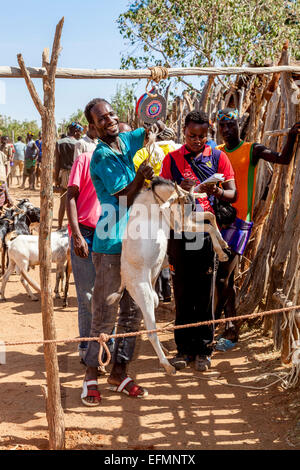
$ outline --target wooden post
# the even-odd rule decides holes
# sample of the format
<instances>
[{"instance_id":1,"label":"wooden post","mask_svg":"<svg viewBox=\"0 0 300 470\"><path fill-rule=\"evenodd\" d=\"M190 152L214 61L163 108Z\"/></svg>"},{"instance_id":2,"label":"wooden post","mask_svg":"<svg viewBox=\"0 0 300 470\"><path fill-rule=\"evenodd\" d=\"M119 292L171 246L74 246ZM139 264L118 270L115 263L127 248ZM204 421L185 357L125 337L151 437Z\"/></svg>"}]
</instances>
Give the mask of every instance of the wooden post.
<instances>
[{"instance_id":1,"label":"wooden post","mask_svg":"<svg viewBox=\"0 0 300 470\"><path fill-rule=\"evenodd\" d=\"M46 48L43 53L43 65L48 73L43 77L44 105L40 100L26 68L21 54L18 54L18 61L31 96L42 118L43 152L41 178L40 203L41 210L40 217L39 242L40 272L41 300L44 340L56 340L56 334L53 309L53 300L51 284L51 260L52 256L51 247L51 234L53 215L53 159L55 148L56 135L55 120L55 77L58 58L60 50L60 41L64 18L62 18L56 28L51 58L49 62L49 52ZM61 402L59 374L56 343L44 344L44 354L47 378L46 407L46 412L49 430L49 448L54 450L63 449L65 445L65 432L64 417Z\"/></svg>"}]
</instances>

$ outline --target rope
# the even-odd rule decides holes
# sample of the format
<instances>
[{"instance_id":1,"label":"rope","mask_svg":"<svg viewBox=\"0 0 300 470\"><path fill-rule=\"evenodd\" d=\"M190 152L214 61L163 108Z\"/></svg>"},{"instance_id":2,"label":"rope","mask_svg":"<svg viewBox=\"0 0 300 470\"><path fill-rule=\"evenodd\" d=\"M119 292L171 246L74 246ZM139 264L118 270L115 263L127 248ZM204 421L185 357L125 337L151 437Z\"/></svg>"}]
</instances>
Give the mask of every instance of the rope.
<instances>
[{"instance_id":1,"label":"rope","mask_svg":"<svg viewBox=\"0 0 300 470\"><path fill-rule=\"evenodd\" d=\"M144 330L128 333L122 333L110 335L102 334L98 337L88 337L69 339L65 339L55 340L57 339L47 340L30 341L20 342L3 342L3 346L26 345L61 343L74 343L86 341L97 341L102 345L110 339L138 336L145 334L151 334L159 332L168 331L179 329L208 325L221 323L225 323L229 321L233 321L244 320L250 318L255 318L261 316L270 315L287 311L296 310L300 310L300 305L288 307L250 314L214 320L209 320L201 322L182 325L177 325L149 330Z\"/></svg>"},{"instance_id":2,"label":"rope","mask_svg":"<svg viewBox=\"0 0 300 470\"><path fill-rule=\"evenodd\" d=\"M24 345L46 344L61 343L75 343L85 341L98 341L100 346L98 357L99 365L105 367L111 362L111 354L107 345L108 339L129 337L153 334L153 333L170 331L180 329L220 323L225 323L229 321L233 321L242 320L284 312L296 310L300 310L300 305L267 311L234 317L215 320L211 320L184 325L169 326L170 324L164 327L151 330L143 330L135 332L110 335L102 333L97 337L91 337L70 339L29 341L23 342L2 342L3 346ZM275 375L279 379L266 386L262 387L258 387L234 384L225 384L217 380L210 377L206 379L212 380L221 384L226 385L244 388L249 388L259 390L261 390L269 387L282 380L282 387L286 389L296 386L298 382L300 373L300 361L293 361L292 370L283 377L275 374L266 374L256 380L259 380L270 375ZM107 356L105 361L102 360L103 350L105 350ZM298 350L294 351L296 355Z\"/></svg>"},{"instance_id":3,"label":"rope","mask_svg":"<svg viewBox=\"0 0 300 470\"><path fill-rule=\"evenodd\" d=\"M154 98L158 95L156 94L151 94L148 90L149 82L154 81L157 83L161 82L160 81L168 78L168 68L167 68L163 66L155 66L153 67L149 67L149 69L151 73L151 77L148 79L145 91L150 98Z\"/></svg>"}]
</instances>

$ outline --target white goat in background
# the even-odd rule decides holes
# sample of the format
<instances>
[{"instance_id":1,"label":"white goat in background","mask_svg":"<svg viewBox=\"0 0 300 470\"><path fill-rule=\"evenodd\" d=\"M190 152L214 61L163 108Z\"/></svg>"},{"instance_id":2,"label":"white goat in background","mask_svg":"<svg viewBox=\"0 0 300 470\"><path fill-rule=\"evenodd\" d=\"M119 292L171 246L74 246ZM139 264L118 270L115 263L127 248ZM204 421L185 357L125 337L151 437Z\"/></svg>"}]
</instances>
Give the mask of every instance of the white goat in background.
<instances>
[{"instance_id":1,"label":"white goat in background","mask_svg":"<svg viewBox=\"0 0 300 470\"><path fill-rule=\"evenodd\" d=\"M28 273L29 267L35 266L40 264L39 257L39 237L34 235L18 235L15 239L8 243L8 251L9 265L2 279L1 296L2 300L5 300L5 292L6 284L11 274L16 270L17 274L21 274L21 281L27 293L32 300L39 300L31 291L28 284L30 284L36 291L40 293L40 287L35 280L31 279ZM64 273L64 266L67 258L68 242L68 234L67 229L63 229L51 233L51 240L52 262L57 264L56 279L56 283L54 291L56 293L56 297L59 297L59 281L63 279Z\"/></svg>"}]
</instances>

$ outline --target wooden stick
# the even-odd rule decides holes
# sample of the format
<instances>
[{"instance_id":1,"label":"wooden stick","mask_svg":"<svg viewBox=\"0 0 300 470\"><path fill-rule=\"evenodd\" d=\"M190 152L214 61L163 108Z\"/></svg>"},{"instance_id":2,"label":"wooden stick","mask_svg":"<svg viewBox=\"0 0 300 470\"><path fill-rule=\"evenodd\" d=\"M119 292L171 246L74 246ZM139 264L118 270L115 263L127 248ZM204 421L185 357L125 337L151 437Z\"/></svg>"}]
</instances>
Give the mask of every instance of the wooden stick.
<instances>
[{"instance_id":1,"label":"wooden stick","mask_svg":"<svg viewBox=\"0 0 300 470\"><path fill-rule=\"evenodd\" d=\"M284 128L286 129L267 131L263 134L266 136L279 136L288 134L291 128Z\"/></svg>"},{"instance_id":2,"label":"wooden stick","mask_svg":"<svg viewBox=\"0 0 300 470\"><path fill-rule=\"evenodd\" d=\"M39 97L27 68L26 67L23 59L22 54L17 54L17 59L21 70L22 76L25 80L29 91L33 101L37 109L41 116L42 117L45 111L45 109Z\"/></svg>"},{"instance_id":3,"label":"wooden stick","mask_svg":"<svg viewBox=\"0 0 300 470\"><path fill-rule=\"evenodd\" d=\"M277 72L292 72L300 75L300 66L274 66L270 67L220 67L216 68L210 67L198 67L168 68L168 76L172 77L208 75L225 75L246 74L250 75L267 74L271 74ZM55 78L74 79L132 79L151 78L151 71L147 69L134 70L94 69L56 68ZM11 66L0 66L0 77L5 78L23 78L21 68ZM42 78L47 75L47 71L45 67L27 67L30 78Z\"/></svg>"},{"instance_id":4,"label":"wooden stick","mask_svg":"<svg viewBox=\"0 0 300 470\"><path fill-rule=\"evenodd\" d=\"M24 63L22 55L18 54L18 61L32 99L42 118L43 154L41 173L40 206L39 249L42 317L44 340L56 340L56 331L54 319L53 302L51 283L51 268L52 260L51 237L53 210L53 160L56 136L55 119L55 81L56 67L60 49L60 39L64 19L62 18L56 28L52 51L51 61L49 63L49 49L44 49L42 57L43 69L47 72L43 75L44 105L41 101L32 82L30 74ZM64 418L61 401L57 348L56 343L44 344L44 354L47 378L46 412L49 430L49 448L55 450L65 449L65 431Z\"/></svg>"}]
</instances>

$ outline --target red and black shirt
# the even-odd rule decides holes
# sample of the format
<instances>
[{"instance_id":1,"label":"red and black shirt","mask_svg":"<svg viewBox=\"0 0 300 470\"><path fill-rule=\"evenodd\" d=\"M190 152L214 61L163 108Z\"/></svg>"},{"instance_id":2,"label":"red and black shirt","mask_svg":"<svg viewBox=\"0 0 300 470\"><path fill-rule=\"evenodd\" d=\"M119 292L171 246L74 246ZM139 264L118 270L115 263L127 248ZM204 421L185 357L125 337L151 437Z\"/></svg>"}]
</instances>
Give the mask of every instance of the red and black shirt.
<instances>
[{"instance_id":1,"label":"red and black shirt","mask_svg":"<svg viewBox=\"0 0 300 470\"><path fill-rule=\"evenodd\" d=\"M220 173L224 175L224 182L234 180L234 172L229 159L225 153L216 149L212 149L209 145L205 145L203 152L196 157L194 153L189 151L185 144L181 148L167 154L164 159L162 164L160 176L166 179L176 182L179 186L183 180L187 178L194 180L197 184L201 183L215 173ZM200 204L204 211L209 211L214 213L212 206L213 202L213 197L207 197L196 200L196 203ZM198 169L197 176L190 162L193 157L193 162L197 167Z\"/></svg>"}]
</instances>

